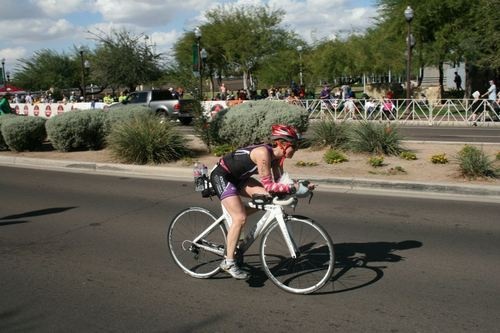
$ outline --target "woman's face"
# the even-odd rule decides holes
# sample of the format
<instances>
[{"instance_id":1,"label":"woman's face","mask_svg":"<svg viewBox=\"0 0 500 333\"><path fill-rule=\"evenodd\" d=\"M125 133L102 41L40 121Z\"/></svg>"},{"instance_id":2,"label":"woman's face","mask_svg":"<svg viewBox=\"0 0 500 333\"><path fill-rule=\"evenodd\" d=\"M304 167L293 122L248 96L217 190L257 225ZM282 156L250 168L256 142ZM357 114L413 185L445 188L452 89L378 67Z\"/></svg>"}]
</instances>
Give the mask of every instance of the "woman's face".
<instances>
[{"instance_id":1,"label":"woman's face","mask_svg":"<svg viewBox=\"0 0 500 333\"><path fill-rule=\"evenodd\" d=\"M297 144L292 144L288 146L285 152L285 157L288 158L292 158L295 153L296 152L298 148Z\"/></svg>"}]
</instances>

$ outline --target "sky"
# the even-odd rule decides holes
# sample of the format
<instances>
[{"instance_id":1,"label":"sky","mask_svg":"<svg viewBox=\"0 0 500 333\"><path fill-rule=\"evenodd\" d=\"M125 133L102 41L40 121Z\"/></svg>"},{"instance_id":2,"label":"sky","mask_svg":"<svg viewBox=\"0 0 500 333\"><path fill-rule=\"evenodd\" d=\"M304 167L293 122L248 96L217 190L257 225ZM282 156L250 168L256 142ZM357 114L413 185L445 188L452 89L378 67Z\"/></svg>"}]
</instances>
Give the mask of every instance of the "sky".
<instances>
[{"instance_id":1,"label":"sky","mask_svg":"<svg viewBox=\"0 0 500 333\"><path fill-rule=\"evenodd\" d=\"M333 39L351 32L362 32L373 23L373 18L376 14L375 0L238 0L234 1L214 0L39 0L3 0L0 12L0 58L5 58L5 70L11 72L13 77L19 65L18 59L29 59L37 50L50 49L60 53L72 54L74 47L84 46L93 49L94 42L90 33L100 31L109 32L113 29L124 28L131 32L148 36L147 41L155 46L157 52L169 54L175 41L186 32L205 22L204 13L219 6L258 5L266 5L273 9L283 9L285 13L282 26L294 31L308 43L324 39Z\"/></svg>"}]
</instances>

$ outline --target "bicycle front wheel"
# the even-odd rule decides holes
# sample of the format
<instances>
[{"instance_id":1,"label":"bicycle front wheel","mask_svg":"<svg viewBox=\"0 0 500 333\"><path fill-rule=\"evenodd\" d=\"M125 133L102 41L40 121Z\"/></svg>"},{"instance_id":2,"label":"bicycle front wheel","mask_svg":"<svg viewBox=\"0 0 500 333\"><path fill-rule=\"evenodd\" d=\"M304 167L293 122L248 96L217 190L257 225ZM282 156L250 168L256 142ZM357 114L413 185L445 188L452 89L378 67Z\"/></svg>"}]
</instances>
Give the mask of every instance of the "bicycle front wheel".
<instances>
[{"instance_id":1,"label":"bicycle front wheel","mask_svg":"<svg viewBox=\"0 0 500 333\"><path fill-rule=\"evenodd\" d=\"M167 239L170 252L175 262L184 272L193 277L198 278L208 278L218 273L220 269L219 266L222 256L216 252L223 253L226 240L226 231L223 223L216 226L196 243L192 241L204 232L216 219L212 213L204 208L196 207L191 207L180 212L172 221L169 227Z\"/></svg>"},{"instance_id":2,"label":"bicycle front wheel","mask_svg":"<svg viewBox=\"0 0 500 333\"><path fill-rule=\"evenodd\" d=\"M275 285L288 292L299 294L307 294L319 290L330 280L334 269L334 249L331 239L325 230L311 219L294 216L288 216L285 221L290 236L297 249L296 258L292 257L278 222L273 223L265 233L262 238L260 246L260 254L263 267L265 272Z\"/></svg>"}]
</instances>

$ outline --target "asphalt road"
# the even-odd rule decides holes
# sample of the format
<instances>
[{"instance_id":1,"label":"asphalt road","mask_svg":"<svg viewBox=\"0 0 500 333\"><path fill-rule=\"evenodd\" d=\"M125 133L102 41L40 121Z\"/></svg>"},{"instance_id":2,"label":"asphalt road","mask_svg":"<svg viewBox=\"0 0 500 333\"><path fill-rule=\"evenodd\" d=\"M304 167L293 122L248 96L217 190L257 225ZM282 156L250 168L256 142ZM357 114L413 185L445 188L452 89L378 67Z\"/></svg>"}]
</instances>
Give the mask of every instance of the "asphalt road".
<instances>
[{"instance_id":1,"label":"asphalt road","mask_svg":"<svg viewBox=\"0 0 500 333\"><path fill-rule=\"evenodd\" d=\"M496 143L500 143L500 127L456 127L434 126L400 126L399 129L404 140L425 141L456 142L473 142ZM181 132L187 134L193 134L194 132L192 126L178 126ZM304 134L306 137L311 134L309 132Z\"/></svg>"},{"instance_id":2,"label":"asphalt road","mask_svg":"<svg viewBox=\"0 0 500 333\"><path fill-rule=\"evenodd\" d=\"M496 127L445 127L407 126L401 126L400 130L405 139L410 140L431 141L454 142L473 142L496 143L500 143L500 128Z\"/></svg>"},{"instance_id":3,"label":"asphalt road","mask_svg":"<svg viewBox=\"0 0 500 333\"><path fill-rule=\"evenodd\" d=\"M201 198L193 192L191 183L90 175L0 167L0 332L34 331L42 332L369 332L497 332L500 315L500 227L498 220L500 204L318 192L310 205L303 201L295 212L319 220L333 238L337 255L337 266L333 282L316 295L304 296L288 294L275 287L260 271L254 251L245 260L255 271L250 281L237 281L222 275L210 280L199 280L188 277L175 266L167 251L165 236L168 223L179 210L190 205L201 205L217 211L217 202Z\"/></svg>"}]
</instances>

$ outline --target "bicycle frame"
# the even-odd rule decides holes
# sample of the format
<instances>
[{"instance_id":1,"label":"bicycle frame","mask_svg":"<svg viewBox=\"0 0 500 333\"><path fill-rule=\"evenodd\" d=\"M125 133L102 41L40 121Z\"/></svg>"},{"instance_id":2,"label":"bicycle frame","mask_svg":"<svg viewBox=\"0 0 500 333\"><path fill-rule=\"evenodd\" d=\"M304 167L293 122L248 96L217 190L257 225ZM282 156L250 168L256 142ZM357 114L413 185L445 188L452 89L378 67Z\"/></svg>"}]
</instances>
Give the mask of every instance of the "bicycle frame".
<instances>
[{"instance_id":1,"label":"bicycle frame","mask_svg":"<svg viewBox=\"0 0 500 333\"><path fill-rule=\"evenodd\" d=\"M271 224L275 220L277 221L284 239L290 252L291 258L296 258L298 252L296 244L293 240L291 233L285 222L286 213L284 212L283 207L290 205L296 201L296 199L292 197L284 201L275 199L272 204L264 204L263 206L259 207L252 202L247 203L249 207L264 210L266 211L262 217L253 225L245 239L238 245L238 249L244 254L253 243ZM200 241L221 223L225 224L226 230L230 229L231 221L230 216L222 205L223 214L198 236L193 241L194 244L199 247L224 257L224 251L200 243Z\"/></svg>"}]
</instances>

